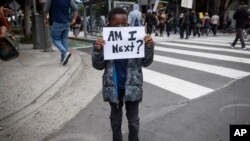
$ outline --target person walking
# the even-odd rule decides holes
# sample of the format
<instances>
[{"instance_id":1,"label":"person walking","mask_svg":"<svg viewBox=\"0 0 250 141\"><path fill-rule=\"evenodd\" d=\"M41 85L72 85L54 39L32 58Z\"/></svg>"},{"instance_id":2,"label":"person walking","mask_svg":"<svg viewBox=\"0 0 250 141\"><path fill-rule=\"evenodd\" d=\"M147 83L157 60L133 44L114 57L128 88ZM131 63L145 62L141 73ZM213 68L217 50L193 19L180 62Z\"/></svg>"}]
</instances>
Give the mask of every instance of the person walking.
<instances>
[{"instance_id":1,"label":"person walking","mask_svg":"<svg viewBox=\"0 0 250 141\"><path fill-rule=\"evenodd\" d=\"M166 30L168 38L170 35L171 32L172 34L172 31L174 19L172 12L170 12L167 14L166 25Z\"/></svg>"},{"instance_id":2,"label":"person walking","mask_svg":"<svg viewBox=\"0 0 250 141\"><path fill-rule=\"evenodd\" d=\"M196 23L194 32L194 36L196 36L197 33L198 37L202 36L200 34L200 30L202 26L202 22L200 18L198 12L196 15L197 19L197 23Z\"/></svg>"},{"instance_id":3,"label":"person walking","mask_svg":"<svg viewBox=\"0 0 250 141\"><path fill-rule=\"evenodd\" d=\"M189 31L190 21L190 14L188 9L185 9L184 17L183 26L183 32L186 31L186 38L184 39L188 39L189 35Z\"/></svg>"},{"instance_id":4,"label":"person walking","mask_svg":"<svg viewBox=\"0 0 250 141\"><path fill-rule=\"evenodd\" d=\"M208 12L206 12L205 15L204 19L203 17L203 22L202 27L203 25L203 34L206 34L207 37L209 35L210 25L210 18Z\"/></svg>"},{"instance_id":5,"label":"person walking","mask_svg":"<svg viewBox=\"0 0 250 141\"><path fill-rule=\"evenodd\" d=\"M248 17L247 6L243 4L245 3L240 3L238 10L237 9L233 16L233 19L236 20L236 36L234 42L231 44L231 48L234 48L238 40L240 39L241 45L242 47L240 48L244 49L246 48L245 45L243 37L243 29L245 28L245 24L248 20Z\"/></svg>"},{"instance_id":6,"label":"person walking","mask_svg":"<svg viewBox=\"0 0 250 141\"><path fill-rule=\"evenodd\" d=\"M232 21L230 17L227 16L225 20L224 18L223 25L223 32L225 33L231 31L231 25Z\"/></svg>"},{"instance_id":7,"label":"person walking","mask_svg":"<svg viewBox=\"0 0 250 141\"><path fill-rule=\"evenodd\" d=\"M92 64L95 69L100 70L104 69L103 80L102 78L103 84L102 92L104 101L109 102L111 108L110 119L113 136L113 141L122 141L122 134L121 130L122 124L123 105L125 104L126 111L126 115L128 120L128 131L129 129L128 141L139 141L139 104L142 100L142 96L143 92L142 87L143 83L142 66L146 67L150 65L153 61L154 51L154 42L151 36L144 36L145 46L145 58L126 59L108 60L104 60L104 54L103 49L105 42L102 38L97 39L93 45L92 60ZM119 7L115 7L109 12L108 17L108 27L123 27L128 26L128 14L123 8Z\"/></svg>"},{"instance_id":8,"label":"person walking","mask_svg":"<svg viewBox=\"0 0 250 141\"><path fill-rule=\"evenodd\" d=\"M192 11L191 13L190 22L189 35L190 37L192 30L193 32L193 37L195 37L196 33L196 27L198 19L196 14L195 11Z\"/></svg>"},{"instance_id":9,"label":"person walking","mask_svg":"<svg viewBox=\"0 0 250 141\"><path fill-rule=\"evenodd\" d=\"M180 34L180 39L183 39L184 37L184 13L181 13L179 18L179 22Z\"/></svg>"},{"instance_id":10,"label":"person walking","mask_svg":"<svg viewBox=\"0 0 250 141\"><path fill-rule=\"evenodd\" d=\"M141 26L142 24L141 20L142 22L142 15L140 11L139 10L139 5L138 4L134 4L133 7L133 11L130 12L128 18L129 27L130 26Z\"/></svg>"},{"instance_id":11,"label":"person walking","mask_svg":"<svg viewBox=\"0 0 250 141\"><path fill-rule=\"evenodd\" d=\"M147 35L151 36L153 28L154 28L154 25L156 21L154 20L156 20L154 16L155 15L153 15L151 10L148 10L148 13L146 14L145 23L144 24L146 25L147 31Z\"/></svg>"},{"instance_id":12,"label":"person walking","mask_svg":"<svg viewBox=\"0 0 250 141\"><path fill-rule=\"evenodd\" d=\"M217 30L219 23L219 16L215 13L211 18L211 29L212 31L214 36L216 36L217 32Z\"/></svg>"},{"instance_id":13,"label":"person walking","mask_svg":"<svg viewBox=\"0 0 250 141\"><path fill-rule=\"evenodd\" d=\"M164 13L160 13L158 17L159 21L159 22L158 26L160 34L160 37L163 37L163 33L165 28L166 16L166 14Z\"/></svg>"},{"instance_id":14,"label":"person walking","mask_svg":"<svg viewBox=\"0 0 250 141\"><path fill-rule=\"evenodd\" d=\"M51 10L53 16L48 18L52 18L52 22L51 33L52 40L56 47L60 50L61 54L61 60L60 60L62 65L66 65L71 55L71 54L68 50L68 39L69 27L75 23L78 13L78 8L74 0L47 0L45 4L44 11L44 22L47 27L49 24L49 20L47 17L50 10ZM73 18L71 18L71 15L69 11L71 11L69 10L73 9Z\"/></svg>"},{"instance_id":15,"label":"person walking","mask_svg":"<svg viewBox=\"0 0 250 141\"><path fill-rule=\"evenodd\" d=\"M80 31L82 21L81 20L80 16L77 16L76 21L73 25L73 34L75 37L79 37L77 36L79 35L81 30Z\"/></svg>"}]
</instances>

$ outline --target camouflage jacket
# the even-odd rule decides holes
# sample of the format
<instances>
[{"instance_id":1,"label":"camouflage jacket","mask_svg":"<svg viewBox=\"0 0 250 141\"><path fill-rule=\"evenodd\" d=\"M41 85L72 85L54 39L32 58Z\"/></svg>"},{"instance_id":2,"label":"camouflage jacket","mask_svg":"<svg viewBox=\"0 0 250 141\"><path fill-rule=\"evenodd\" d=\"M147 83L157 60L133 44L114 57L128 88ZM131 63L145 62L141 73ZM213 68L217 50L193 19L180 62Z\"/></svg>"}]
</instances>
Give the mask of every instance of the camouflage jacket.
<instances>
[{"instance_id":1,"label":"camouflage jacket","mask_svg":"<svg viewBox=\"0 0 250 141\"><path fill-rule=\"evenodd\" d=\"M154 47L150 48L146 45L145 50L145 58L128 59L127 66L127 76L125 84L125 92L124 101L141 101L142 99L142 94L143 92L142 87L143 81L142 66L146 67L150 65L153 61L154 49ZM99 51L94 50L93 48L92 57L92 64L94 68L98 70L101 70L106 69L104 70L103 79L103 85L102 92L104 100L110 102L114 103L118 103L118 97L117 99L118 92L116 80L116 69L113 60L104 60L104 57L103 50Z\"/></svg>"}]
</instances>

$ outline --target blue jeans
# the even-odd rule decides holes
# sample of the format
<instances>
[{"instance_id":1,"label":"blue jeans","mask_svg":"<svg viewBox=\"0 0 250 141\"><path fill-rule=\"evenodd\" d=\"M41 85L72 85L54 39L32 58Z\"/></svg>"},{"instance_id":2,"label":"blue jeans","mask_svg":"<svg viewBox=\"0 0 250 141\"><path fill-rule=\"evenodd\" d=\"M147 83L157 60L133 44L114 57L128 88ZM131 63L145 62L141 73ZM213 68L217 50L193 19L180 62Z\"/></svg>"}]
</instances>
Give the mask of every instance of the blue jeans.
<instances>
[{"instance_id":1,"label":"blue jeans","mask_svg":"<svg viewBox=\"0 0 250 141\"><path fill-rule=\"evenodd\" d=\"M69 23L64 24L62 23L57 23L53 22L51 29L51 34L52 40L56 47L60 50L61 54L61 62L64 58L66 53L67 53L68 49L68 39L69 27Z\"/></svg>"}]
</instances>

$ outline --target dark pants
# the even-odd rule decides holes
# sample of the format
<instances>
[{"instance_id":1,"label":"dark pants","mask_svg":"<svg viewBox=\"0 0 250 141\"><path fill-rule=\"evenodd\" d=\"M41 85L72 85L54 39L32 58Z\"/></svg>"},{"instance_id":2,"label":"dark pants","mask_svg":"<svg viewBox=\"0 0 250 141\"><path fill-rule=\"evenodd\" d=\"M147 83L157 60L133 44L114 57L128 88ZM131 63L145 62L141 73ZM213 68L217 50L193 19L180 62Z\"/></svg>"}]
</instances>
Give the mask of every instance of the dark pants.
<instances>
[{"instance_id":1,"label":"dark pants","mask_svg":"<svg viewBox=\"0 0 250 141\"><path fill-rule=\"evenodd\" d=\"M196 36L197 33L198 37L200 37L200 27L197 27L196 25L194 32L194 36Z\"/></svg>"},{"instance_id":2,"label":"dark pants","mask_svg":"<svg viewBox=\"0 0 250 141\"><path fill-rule=\"evenodd\" d=\"M119 90L119 94L118 98L119 100L119 104L111 103L110 104L111 108L111 112L110 116L111 126L113 134L113 141L122 141L122 134L121 130L122 122L122 115L123 113L122 108L124 104L123 101L124 94L124 90ZM125 102L126 110L126 114L128 121L129 137L128 135L129 141L139 141L139 135L138 137L139 131L139 118L138 114L139 114L138 108L139 106L139 102Z\"/></svg>"},{"instance_id":3,"label":"dark pants","mask_svg":"<svg viewBox=\"0 0 250 141\"><path fill-rule=\"evenodd\" d=\"M164 23L160 23L159 25L160 35L162 38L164 30L165 26L165 24Z\"/></svg>"},{"instance_id":4,"label":"dark pants","mask_svg":"<svg viewBox=\"0 0 250 141\"><path fill-rule=\"evenodd\" d=\"M213 33L214 37L216 35L217 31L217 24L211 24L211 29Z\"/></svg>"},{"instance_id":5,"label":"dark pants","mask_svg":"<svg viewBox=\"0 0 250 141\"><path fill-rule=\"evenodd\" d=\"M192 30L193 32L193 36L195 36L196 31L194 30L196 30L195 26L197 25L193 23L191 25L190 23L189 30L189 35L190 37Z\"/></svg>"},{"instance_id":6,"label":"dark pants","mask_svg":"<svg viewBox=\"0 0 250 141\"><path fill-rule=\"evenodd\" d=\"M243 38L243 29L236 29L236 33L237 31L236 36L236 37L232 45L235 46L238 40L239 38L243 49L245 46L245 44Z\"/></svg>"},{"instance_id":7,"label":"dark pants","mask_svg":"<svg viewBox=\"0 0 250 141\"><path fill-rule=\"evenodd\" d=\"M185 25L181 27L180 36L181 40L184 36L184 31L186 31L186 40L188 38L189 34L189 24L183 24Z\"/></svg>"},{"instance_id":8,"label":"dark pants","mask_svg":"<svg viewBox=\"0 0 250 141\"><path fill-rule=\"evenodd\" d=\"M150 35L152 34L153 26L154 25L147 24L147 34Z\"/></svg>"},{"instance_id":9,"label":"dark pants","mask_svg":"<svg viewBox=\"0 0 250 141\"><path fill-rule=\"evenodd\" d=\"M166 23L166 29L167 35L169 38L170 34L171 30L172 32L172 25L168 23L167 25Z\"/></svg>"}]
</instances>

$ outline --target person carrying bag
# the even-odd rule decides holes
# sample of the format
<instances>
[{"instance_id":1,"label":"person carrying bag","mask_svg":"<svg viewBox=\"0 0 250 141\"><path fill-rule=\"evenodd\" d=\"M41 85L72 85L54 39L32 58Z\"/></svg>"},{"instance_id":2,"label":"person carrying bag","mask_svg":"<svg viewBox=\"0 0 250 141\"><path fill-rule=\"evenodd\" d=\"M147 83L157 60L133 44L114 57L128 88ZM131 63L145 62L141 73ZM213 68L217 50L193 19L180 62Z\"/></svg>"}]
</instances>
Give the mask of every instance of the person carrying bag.
<instances>
[{"instance_id":1,"label":"person carrying bag","mask_svg":"<svg viewBox=\"0 0 250 141\"><path fill-rule=\"evenodd\" d=\"M9 61L15 59L19 57L19 53L16 48L17 46L17 41L14 35L11 31L11 29L7 21L6 20L4 13L4 7L0 7L0 59L4 61Z\"/></svg>"}]
</instances>

